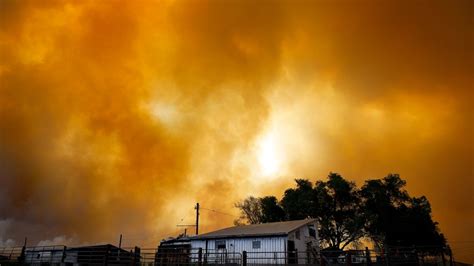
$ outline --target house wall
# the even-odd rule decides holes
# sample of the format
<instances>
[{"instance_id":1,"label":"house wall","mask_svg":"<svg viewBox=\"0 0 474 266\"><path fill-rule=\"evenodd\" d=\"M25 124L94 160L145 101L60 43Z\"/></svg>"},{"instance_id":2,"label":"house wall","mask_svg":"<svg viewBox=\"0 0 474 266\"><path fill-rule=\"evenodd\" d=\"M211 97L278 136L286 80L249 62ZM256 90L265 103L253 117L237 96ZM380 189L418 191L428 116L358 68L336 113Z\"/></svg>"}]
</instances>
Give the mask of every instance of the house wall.
<instances>
[{"instance_id":1,"label":"house wall","mask_svg":"<svg viewBox=\"0 0 474 266\"><path fill-rule=\"evenodd\" d=\"M293 231L288 234L288 240L293 240L295 243L295 247L298 252L298 263L303 264L307 262L307 258L311 256L311 255L307 253L311 251L308 248L308 242L315 249L318 254L320 249L319 244L319 239L317 227L317 222L305 225ZM311 224L315 230L316 237L310 237L309 228ZM299 238L297 238L297 233L299 230Z\"/></svg>"},{"instance_id":2,"label":"house wall","mask_svg":"<svg viewBox=\"0 0 474 266\"><path fill-rule=\"evenodd\" d=\"M271 263L273 264L278 263L282 264L285 263L287 236L273 236L271 237L253 237L237 238L211 239L207 240L207 246L208 262L214 261L219 262L223 262L222 260L224 255L228 262L236 262L241 260L242 254L243 251L247 251L247 261L249 264L256 263ZM206 240L191 240L191 245L193 249L202 248L204 253L206 249ZM216 243L220 241L225 241L226 249L218 249ZM253 241L260 241L260 248L253 248Z\"/></svg>"},{"instance_id":3,"label":"house wall","mask_svg":"<svg viewBox=\"0 0 474 266\"><path fill-rule=\"evenodd\" d=\"M247 261L249 264L260 263L283 264L290 261L288 258L288 240L294 241L298 254L298 264L311 263L317 256L320 250L318 232L318 226L316 221L302 226L295 230L291 231L288 235L280 236L244 237L232 237L217 239L210 239L206 240L198 239L190 239L193 254L197 249L202 248L204 254L207 251L207 261L213 261L219 263L227 263L240 262L243 251L247 251ZM217 249L216 241L225 241L225 249ZM253 248L253 241L260 241L260 248ZM315 236L310 236L310 225L315 230Z\"/></svg>"}]
</instances>

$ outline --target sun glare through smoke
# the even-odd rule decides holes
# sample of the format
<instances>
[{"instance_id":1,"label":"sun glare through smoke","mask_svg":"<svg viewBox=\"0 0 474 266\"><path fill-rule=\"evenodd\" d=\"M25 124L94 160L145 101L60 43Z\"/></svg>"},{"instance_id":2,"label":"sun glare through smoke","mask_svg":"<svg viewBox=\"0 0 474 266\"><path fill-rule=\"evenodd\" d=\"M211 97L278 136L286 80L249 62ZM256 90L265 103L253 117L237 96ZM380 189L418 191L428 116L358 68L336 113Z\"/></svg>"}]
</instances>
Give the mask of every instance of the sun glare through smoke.
<instances>
[{"instance_id":1,"label":"sun glare through smoke","mask_svg":"<svg viewBox=\"0 0 474 266\"><path fill-rule=\"evenodd\" d=\"M258 159L260 167L261 173L264 177L273 177L277 174L280 169L281 159L278 153L278 149L277 145L278 145L275 135L271 132L264 135L260 140L258 144Z\"/></svg>"}]
</instances>

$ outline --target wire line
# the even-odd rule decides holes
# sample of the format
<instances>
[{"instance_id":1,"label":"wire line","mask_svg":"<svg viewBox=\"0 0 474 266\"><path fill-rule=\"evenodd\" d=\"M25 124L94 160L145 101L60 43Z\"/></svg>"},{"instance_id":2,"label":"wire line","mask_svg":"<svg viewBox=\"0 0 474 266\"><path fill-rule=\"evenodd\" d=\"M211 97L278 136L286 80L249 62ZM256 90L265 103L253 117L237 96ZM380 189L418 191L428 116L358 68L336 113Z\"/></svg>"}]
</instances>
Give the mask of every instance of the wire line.
<instances>
[{"instance_id":1,"label":"wire line","mask_svg":"<svg viewBox=\"0 0 474 266\"><path fill-rule=\"evenodd\" d=\"M201 209L213 212L224 215L231 216L236 218L240 218L238 216L227 213L220 211L212 209L211 209L200 207L200 209Z\"/></svg>"}]
</instances>

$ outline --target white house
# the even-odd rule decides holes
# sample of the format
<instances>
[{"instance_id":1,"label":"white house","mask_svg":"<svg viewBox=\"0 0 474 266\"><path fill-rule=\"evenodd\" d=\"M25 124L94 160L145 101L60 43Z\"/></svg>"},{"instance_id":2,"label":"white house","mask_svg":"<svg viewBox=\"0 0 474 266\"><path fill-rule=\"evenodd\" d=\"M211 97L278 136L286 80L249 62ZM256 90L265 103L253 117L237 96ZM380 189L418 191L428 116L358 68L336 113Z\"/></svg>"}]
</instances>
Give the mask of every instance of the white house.
<instances>
[{"instance_id":1,"label":"white house","mask_svg":"<svg viewBox=\"0 0 474 266\"><path fill-rule=\"evenodd\" d=\"M230 227L196 236L162 243L161 247L177 245L186 246L191 250L190 255L193 251L201 249L202 254L204 254L202 259L210 263L220 263L224 262L237 263L246 255L248 264L286 264L297 263L302 264L316 259L319 252L319 241L317 229L317 223L315 219L300 220L248 225Z\"/></svg>"}]
</instances>

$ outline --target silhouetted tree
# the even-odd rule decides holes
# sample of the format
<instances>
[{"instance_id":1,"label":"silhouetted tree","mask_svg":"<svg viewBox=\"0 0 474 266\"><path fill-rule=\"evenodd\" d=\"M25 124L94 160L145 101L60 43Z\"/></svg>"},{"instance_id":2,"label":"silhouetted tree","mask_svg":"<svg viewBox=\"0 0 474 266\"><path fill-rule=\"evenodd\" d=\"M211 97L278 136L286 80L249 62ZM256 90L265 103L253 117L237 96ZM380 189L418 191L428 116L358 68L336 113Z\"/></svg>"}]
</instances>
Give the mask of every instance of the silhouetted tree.
<instances>
[{"instance_id":1,"label":"silhouetted tree","mask_svg":"<svg viewBox=\"0 0 474 266\"><path fill-rule=\"evenodd\" d=\"M249 196L249 197L241 201L236 203L235 205L241 212L239 219L235 220L233 223L237 225L249 223L252 224L257 224L262 222L262 211L261 202L259 198L256 198L252 196Z\"/></svg>"},{"instance_id":2,"label":"silhouetted tree","mask_svg":"<svg viewBox=\"0 0 474 266\"><path fill-rule=\"evenodd\" d=\"M275 222L284 221L285 219L285 213L283 209L279 204L277 198L273 196L265 196L267 197L260 198L260 201L262 213L261 221L262 223Z\"/></svg>"},{"instance_id":3,"label":"silhouetted tree","mask_svg":"<svg viewBox=\"0 0 474 266\"><path fill-rule=\"evenodd\" d=\"M253 224L284 221L285 219L285 213L283 209L279 204L277 198L273 196L268 196L261 198L256 198L250 195L249 197L240 202L236 203L235 206L240 209L241 213L240 218L233 222L237 225L245 224L248 223Z\"/></svg>"},{"instance_id":4,"label":"silhouetted tree","mask_svg":"<svg viewBox=\"0 0 474 266\"><path fill-rule=\"evenodd\" d=\"M426 197L411 198L405 188L406 182L400 178L398 174L390 174L382 179L370 180L366 181L361 190L365 220L365 230L369 238L380 248L391 246L409 246L416 245L421 246L444 246L446 243L444 236L440 233L436 222L433 221L431 215L431 207Z\"/></svg>"},{"instance_id":5,"label":"silhouetted tree","mask_svg":"<svg viewBox=\"0 0 474 266\"><path fill-rule=\"evenodd\" d=\"M317 205L316 201L318 197L313 189L313 184L309 181L305 179L296 179L296 188L291 188L286 190L282 199L281 204L283 208L286 215L286 220L293 220L304 219L310 217L314 217L315 212Z\"/></svg>"},{"instance_id":6,"label":"silhouetted tree","mask_svg":"<svg viewBox=\"0 0 474 266\"><path fill-rule=\"evenodd\" d=\"M361 195L364 202L364 208L366 224L365 228L373 242L381 248L386 241L386 233L392 225L393 219L396 215L396 208L408 199L408 193L403 189L406 183L400 179L398 175L389 175L383 179L367 180L361 190Z\"/></svg>"},{"instance_id":7,"label":"silhouetted tree","mask_svg":"<svg viewBox=\"0 0 474 266\"><path fill-rule=\"evenodd\" d=\"M331 249L342 249L364 237L369 237L380 249L389 246L445 246L446 242L444 236L440 233L436 222L432 220L430 204L425 197L410 197L405 189L406 183L396 174L390 174L382 179L367 180L359 190L354 183L347 181L340 175L336 173L329 173L327 181L319 181L315 184L305 179L296 179L296 187L287 189L279 203L275 196L269 196L261 198L249 197L235 205L241 210L241 217L235 223L259 223L310 218L317 218L320 225L319 234L323 244Z\"/></svg>"},{"instance_id":8,"label":"silhouetted tree","mask_svg":"<svg viewBox=\"0 0 474 266\"><path fill-rule=\"evenodd\" d=\"M364 224L363 216L360 207L360 197L357 188L354 183L346 180L340 175L336 173L330 173L326 182L322 181L317 182L314 189L318 198L316 212L313 217L318 218L320 225L320 236L322 241L331 249L343 249L351 243L361 238L364 234L363 228Z\"/></svg>"}]
</instances>

